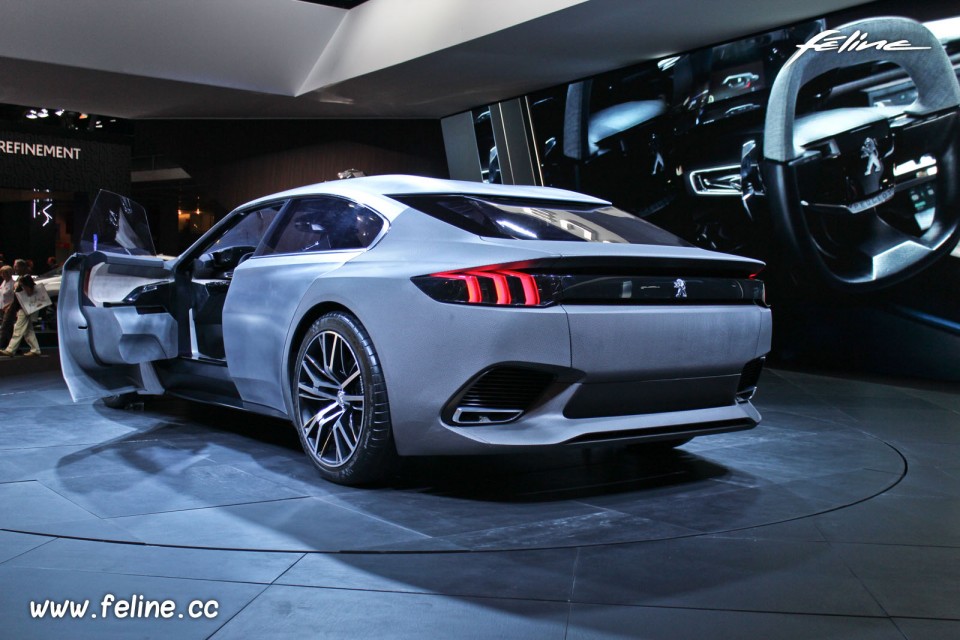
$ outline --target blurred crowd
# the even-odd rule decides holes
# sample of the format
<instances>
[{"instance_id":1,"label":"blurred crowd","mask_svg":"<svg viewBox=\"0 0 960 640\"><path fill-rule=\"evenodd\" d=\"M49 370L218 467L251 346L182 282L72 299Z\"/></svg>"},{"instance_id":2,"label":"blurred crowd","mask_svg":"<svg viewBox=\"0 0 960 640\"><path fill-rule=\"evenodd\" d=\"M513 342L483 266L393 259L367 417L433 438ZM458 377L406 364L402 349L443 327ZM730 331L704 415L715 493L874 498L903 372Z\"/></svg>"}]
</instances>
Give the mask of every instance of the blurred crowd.
<instances>
[{"instance_id":1,"label":"blurred crowd","mask_svg":"<svg viewBox=\"0 0 960 640\"><path fill-rule=\"evenodd\" d=\"M33 260L19 258L14 260L12 266L5 263L3 254L0 254L0 356L11 357L17 355L21 345L25 345L27 349L23 355L29 357L41 356L41 352L33 326L40 311L29 312L22 306L20 294L33 297L37 286L33 278ZM58 267L56 258L51 257L47 261L47 271Z\"/></svg>"}]
</instances>

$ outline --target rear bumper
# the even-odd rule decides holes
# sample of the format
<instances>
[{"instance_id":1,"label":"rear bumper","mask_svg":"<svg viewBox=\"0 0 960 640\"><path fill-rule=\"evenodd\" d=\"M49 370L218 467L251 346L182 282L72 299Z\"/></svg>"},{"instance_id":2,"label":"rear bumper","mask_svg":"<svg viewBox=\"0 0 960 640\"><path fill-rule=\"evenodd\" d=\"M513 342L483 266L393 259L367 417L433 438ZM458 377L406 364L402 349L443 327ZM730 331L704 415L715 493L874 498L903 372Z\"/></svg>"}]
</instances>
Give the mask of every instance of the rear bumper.
<instances>
[{"instance_id":1,"label":"rear bumper","mask_svg":"<svg viewBox=\"0 0 960 640\"><path fill-rule=\"evenodd\" d=\"M573 385L567 391L544 405L533 410L516 422L500 425L460 427L444 426L457 440L447 442L437 448L418 451L423 454L447 454L496 453L515 451L522 448L588 444L608 442L634 443L694 437L754 428L762 418L751 402L738 402L724 406L655 413L572 419L564 416L564 408L581 385Z\"/></svg>"},{"instance_id":2,"label":"rear bumper","mask_svg":"<svg viewBox=\"0 0 960 640\"><path fill-rule=\"evenodd\" d=\"M401 401L388 378L398 451L403 455L439 455L507 452L525 448L609 441L636 442L682 438L746 429L756 426L761 417L739 388L744 365L766 354L770 346L770 311L754 305L686 306L574 306L541 310L506 310L453 307L442 330L425 333L434 347L439 335L460 335L460 353L465 357L441 366L419 358L418 403ZM511 367L551 370L557 379L519 418L505 424L455 424L451 402L480 371L507 364ZM462 335L481 336L475 349L465 349ZM454 331L460 316L469 323L469 332ZM566 326L557 326L562 317ZM412 382L408 377L399 386Z\"/></svg>"}]
</instances>

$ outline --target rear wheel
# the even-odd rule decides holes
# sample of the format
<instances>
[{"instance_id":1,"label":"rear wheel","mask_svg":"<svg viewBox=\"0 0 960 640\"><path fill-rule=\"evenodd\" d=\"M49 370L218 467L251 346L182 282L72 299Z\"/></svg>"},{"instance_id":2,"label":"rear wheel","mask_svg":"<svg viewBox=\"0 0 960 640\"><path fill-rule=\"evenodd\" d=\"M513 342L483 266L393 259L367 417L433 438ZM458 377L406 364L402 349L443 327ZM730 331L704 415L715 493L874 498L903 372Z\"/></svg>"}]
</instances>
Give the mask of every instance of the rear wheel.
<instances>
[{"instance_id":1,"label":"rear wheel","mask_svg":"<svg viewBox=\"0 0 960 640\"><path fill-rule=\"evenodd\" d=\"M396 456L391 429L386 387L375 348L367 332L354 316L341 312L334 312L323 316L310 327L302 341L292 378L293 421L305 451L325 479L341 484L350 485L369 484L381 480L392 470Z\"/></svg>"}]
</instances>

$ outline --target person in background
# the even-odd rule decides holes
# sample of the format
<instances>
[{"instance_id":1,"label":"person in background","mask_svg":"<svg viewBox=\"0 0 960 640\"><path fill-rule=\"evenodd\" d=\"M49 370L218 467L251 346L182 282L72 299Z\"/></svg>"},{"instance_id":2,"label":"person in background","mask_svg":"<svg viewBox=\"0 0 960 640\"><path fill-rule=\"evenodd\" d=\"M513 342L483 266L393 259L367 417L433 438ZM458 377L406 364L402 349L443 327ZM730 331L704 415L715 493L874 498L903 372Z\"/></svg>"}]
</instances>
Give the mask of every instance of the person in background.
<instances>
[{"instance_id":1,"label":"person in background","mask_svg":"<svg viewBox=\"0 0 960 640\"><path fill-rule=\"evenodd\" d=\"M56 257L50 255L46 262L46 271L50 271L57 268L59 266Z\"/></svg>"},{"instance_id":2,"label":"person in background","mask_svg":"<svg viewBox=\"0 0 960 640\"><path fill-rule=\"evenodd\" d=\"M31 272L30 271L27 261L21 258L15 259L13 265L14 273L18 278Z\"/></svg>"},{"instance_id":3,"label":"person in background","mask_svg":"<svg viewBox=\"0 0 960 640\"><path fill-rule=\"evenodd\" d=\"M39 312L28 314L20 306L19 300L15 297L13 305L16 309L16 321L14 325L12 337L4 350L0 350L0 356L13 357L22 341L26 343L31 350L24 355L35 357L41 355L39 344L33 328L33 324ZM30 275L24 275L19 278L15 291L22 291L29 295L33 295L35 286L33 279Z\"/></svg>"},{"instance_id":4,"label":"person in background","mask_svg":"<svg viewBox=\"0 0 960 640\"><path fill-rule=\"evenodd\" d=\"M15 316L15 312L9 313L9 323L7 319L8 312L12 309L15 298L15 283L13 279L13 268L7 264L0 267L0 345L6 345L12 336Z\"/></svg>"},{"instance_id":5,"label":"person in background","mask_svg":"<svg viewBox=\"0 0 960 640\"><path fill-rule=\"evenodd\" d=\"M0 348L3 348L5 344L9 341L13 334L16 317L19 306L14 299L14 304L4 313L0 322ZM16 279L32 273L31 265L28 260L21 258L16 258L13 263L13 274Z\"/></svg>"}]
</instances>

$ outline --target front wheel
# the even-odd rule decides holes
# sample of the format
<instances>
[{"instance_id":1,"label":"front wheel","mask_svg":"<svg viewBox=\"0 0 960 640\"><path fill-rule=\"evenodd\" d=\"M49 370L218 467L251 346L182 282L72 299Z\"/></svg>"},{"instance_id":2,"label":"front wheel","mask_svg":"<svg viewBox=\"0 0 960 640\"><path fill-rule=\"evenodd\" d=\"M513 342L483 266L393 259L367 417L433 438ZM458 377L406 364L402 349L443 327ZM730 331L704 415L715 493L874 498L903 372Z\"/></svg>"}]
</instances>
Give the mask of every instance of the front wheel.
<instances>
[{"instance_id":1,"label":"front wheel","mask_svg":"<svg viewBox=\"0 0 960 640\"><path fill-rule=\"evenodd\" d=\"M325 479L344 485L364 485L382 480L393 467L396 456L392 435L386 387L376 350L367 332L354 316L342 312L333 312L323 316L311 325L301 343L292 377L293 420L305 452Z\"/></svg>"}]
</instances>

